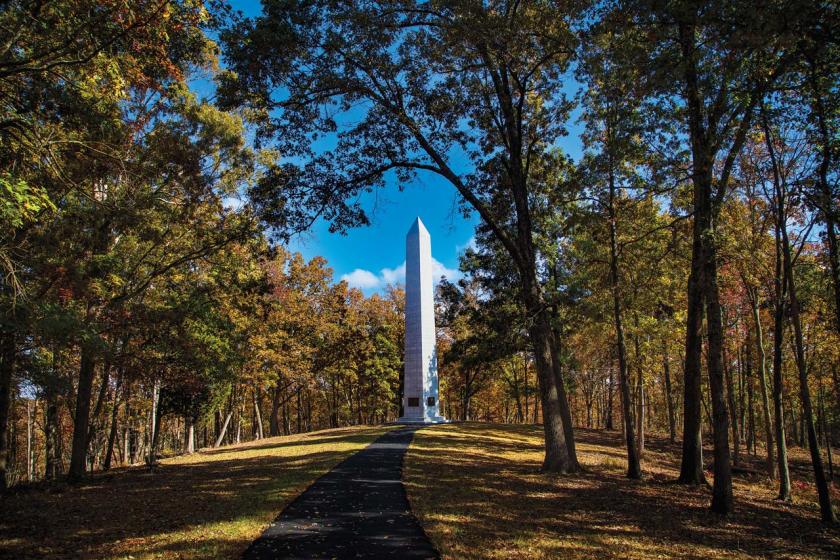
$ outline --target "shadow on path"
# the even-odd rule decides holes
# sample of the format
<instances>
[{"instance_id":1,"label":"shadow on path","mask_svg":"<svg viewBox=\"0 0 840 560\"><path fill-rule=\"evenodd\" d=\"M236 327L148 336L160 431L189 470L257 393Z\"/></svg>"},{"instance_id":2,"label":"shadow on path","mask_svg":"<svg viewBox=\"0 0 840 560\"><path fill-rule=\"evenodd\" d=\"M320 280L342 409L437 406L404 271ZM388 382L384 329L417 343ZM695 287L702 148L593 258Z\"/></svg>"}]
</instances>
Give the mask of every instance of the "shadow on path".
<instances>
[{"instance_id":1,"label":"shadow on path","mask_svg":"<svg viewBox=\"0 0 840 560\"><path fill-rule=\"evenodd\" d=\"M244 560L256 560L309 558L348 559L363 558L438 559L438 554L410 510L402 480L403 457L418 427L406 427L387 433L365 448L344 461L318 480L289 505L244 554Z\"/></svg>"}]
</instances>

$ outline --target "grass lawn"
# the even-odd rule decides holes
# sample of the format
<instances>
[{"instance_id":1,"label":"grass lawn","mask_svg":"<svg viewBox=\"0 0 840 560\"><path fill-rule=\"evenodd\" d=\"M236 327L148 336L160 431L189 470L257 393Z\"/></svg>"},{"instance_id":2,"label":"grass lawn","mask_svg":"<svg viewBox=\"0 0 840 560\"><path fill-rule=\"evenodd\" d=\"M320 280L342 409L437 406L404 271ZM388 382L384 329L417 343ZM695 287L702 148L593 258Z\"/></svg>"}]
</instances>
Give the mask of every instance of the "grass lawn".
<instances>
[{"instance_id":1,"label":"grass lawn","mask_svg":"<svg viewBox=\"0 0 840 560\"><path fill-rule=\"evenodd\" d=\"M58 485L21 488L0 500L0 558L16 558L195 559L238 558L244 550L295 496L348 455L364 447L391 427L364 427L323 431L300 435L274 438L167 459L153 473L144 468L118 469L106 474L100 474L78 486Z\"/></svg>"},{"instance_id":2,"label":"grass lawn","mask_svg":"<svg viewBox=\"0 0 840 560\"><path fill-rule=\"evenodd\" d=\"M625 457L620 434L577 429L577 450L585 473L573 476L542 475L539 470L543 456L541 427L467 423L435 426L418 431L406 457L404 479L412 506L431 539L446 559L494 558L536 559L541 558L837 558L840 554L840 530L821 527L814 485L806 479L811 466L803 450L793 449L791 460L794 500L790 505L774 501L777 486L759 475L752 480L736 475L734 486L737 512L725 522L709 511L710 490L673 484L679 468L679 448L668 444L666 439L650 437L643 462L644 482L630 481L624 477Z\"/></svg>"}]
</instances>

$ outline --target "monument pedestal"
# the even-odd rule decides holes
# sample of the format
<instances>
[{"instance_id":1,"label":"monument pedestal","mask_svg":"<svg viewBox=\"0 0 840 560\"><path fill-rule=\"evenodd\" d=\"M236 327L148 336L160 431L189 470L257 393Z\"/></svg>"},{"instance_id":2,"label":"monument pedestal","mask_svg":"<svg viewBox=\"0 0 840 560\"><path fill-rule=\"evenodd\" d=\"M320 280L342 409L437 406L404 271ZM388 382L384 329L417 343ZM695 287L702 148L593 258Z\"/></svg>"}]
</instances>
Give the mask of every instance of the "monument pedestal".
<instances>
[{"instance_id":1,"label":"monument pedestal","mask_svg":"<svg viewBox=\"0 0 840 560\"><path fill-rule=\"evenodd\" d=\"M433 424L438 424L449 423L450 421L444 417L440 416L434 416L436 417L424 418L420 418L402 417L398 418L395 422L397 424L422 425Z\"/></svg>"}]
</instances>

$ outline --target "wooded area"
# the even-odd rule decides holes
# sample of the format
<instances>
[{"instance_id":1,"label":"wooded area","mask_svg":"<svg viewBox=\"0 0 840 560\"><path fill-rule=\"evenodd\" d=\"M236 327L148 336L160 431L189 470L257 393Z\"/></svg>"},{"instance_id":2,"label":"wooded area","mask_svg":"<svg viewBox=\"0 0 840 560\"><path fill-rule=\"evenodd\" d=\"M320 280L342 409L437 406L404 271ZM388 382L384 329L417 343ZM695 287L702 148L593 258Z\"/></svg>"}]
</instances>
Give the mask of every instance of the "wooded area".
<instances>
[{"instance_id":1,"label":"wooded area","mask_svg":"<svg viewBox=\"0 0 840 560\"><path fill-rule=\"evenodd\" d=\"M398 285L370 298L334 279L325 259L306 260L286 248L289 240L323 218L335 233L370 223L358 195L422 174L446 197L457 191L462 213L480 217L474 244L460 258L464 279L439 283L437 300L442 412L453 419L542 424L546 471L574 475L580 468L575 449L575 427L620 430L625 442L628 478L645 478L645 435L657 431L682 444L680 484L713 484L711 510L724 515L735 510L732 481L748 455L763 457L764 474L778 483L778 499L791 500L788 446L807 448L822 521L833 523L834 447L840 443L840 177L838 8L834 2L766 1L438 2L265 1L263 15L249 20L221 1L18 1L6 3L0 12L0 479L3 489L28 482L83 479L88 473L206 447L340 426L389 422L400 416L404 294ZM574 159L562 146L579 124L582 156ZM712 473L703 458L703 441L713 443ZM201 80L214 83L212 98L195 93Z\"/></svg>"}]
</instances>

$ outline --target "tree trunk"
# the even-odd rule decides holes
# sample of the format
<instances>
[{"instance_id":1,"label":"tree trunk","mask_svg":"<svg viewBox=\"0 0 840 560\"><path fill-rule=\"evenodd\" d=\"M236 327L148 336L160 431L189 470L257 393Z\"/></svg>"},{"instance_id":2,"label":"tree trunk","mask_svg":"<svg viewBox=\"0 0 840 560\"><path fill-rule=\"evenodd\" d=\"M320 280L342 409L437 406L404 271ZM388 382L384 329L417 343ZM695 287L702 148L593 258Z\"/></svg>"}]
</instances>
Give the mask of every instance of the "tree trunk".
<instances>
[{"instance_id":1,"label":"tree trunk","mask_svg":"<svg viewBox=\"0 0 840 560\"><path fill-rule=\"evenodd\" d=\"M747 323L746 328L746 336L743 343L743 347L739 352L739 368L741 371L741 382L746 390L746 404L742 401L742 409L746 407L745 417L746 425L746 449L748 454L756 455L756 428L754 400L753 366L752 345L749 325ZM740 366L743 361L743 367Z\"/></svg>"},{"instance_id":2,"label":"tree trunk","mask_svg":"<svg viewBox=\"0 0 840 560\"><path fill-rule=\"evenodd\" d=\"M569 460L572 466L572 472L576 472L580 470L580 466L577 459L572 418L568 398L566 392L562 368L562 362L560 358L559 335L555 334L554 330L549 327L549 344L551 351L552 363L552 367L558 390L559 403L561 420L563 428L566 447Z\"/></svg>"},{"instance_id":3,"label":"tree trunk","mask_svg":"<svg viewBox=\"0 0 840 560\"><path fill-rule=\"evenodd\" d=\"M766 367L766 352L764 347L763 330L759 311L757 290L751 287L748 291L752 312L756 335L756 348L758 353L759 363L759 379L762 397L762 406L764 417L764 424L766 451L766 467L768 475L771 479L775 478L777 470L774 456L773 431L771 426L772 420L768 391L768 387Z\"/></svg>"},{"instance_id":4,"label":"tree trunk","mask_svg":"<svg viewBox=\"0 0 840 560\"><path fill-rule=\"evenodd\" d=\"M34 481L33 443L32 435L33 433L33 422L32 418L33 414L32 407L32 403L31 399L27 399L27 476L28 483Z\"/></svg>"},{"instance_id":5,"label":"tree trunk","mask_svg":"<svg viewBox=\"0 0 840 560\"><path fill-rule=\"evenodd\" d=\"M44 476L46 480L55 480L59 475L59 445L60 431L58 428L58 407L54 393L54 389L48 388L46 392L45 399L44 435L45 443L45 474Z\"/></svg>"},{"instance_id":6,"label":"tree trunk","mask_svg":"<svg viewBox=\"0 0 840 560\"><path fill-rule=\"evenodd\" d=\"M800 393L800 398L803 409L802 416L807 435L808 446L810 452L823 522L833 524L835 520L831 502L830 492L825 474L815 427L811 398L808 383L808 373L804 350L804 342L801 325L800 312L792 266L789 246L784 225L782 229L785 246L785 259L788 276L789 294L791 306L791 317L794 329L795 337L796 362L799 375Z\"/></svg>"},{"instance_id":7,"label":"tree trunk","mask_svg":"<svg viewBox=\"0 0 840 560\"><path fill-rule=\"evenodd\" d=\"M714 475L713 496L711 508L715 513L726 514L733 512L733 501L729 444L728 437L729 431L728 418L724 394L723 345L722 313L718 297L716 250L711 236L708 232L704 237L707 241L704 279L708 338L708 359L709 381L712 406L714 447Z\"/></svg>"},{"instance_id":8,"label":"tree trunk","mask_svg":"<svg viewBox=\"0 0 840 560\"><path fill-rule=\"evenodd\" d=\"M667 340L663 337L662 345L663 347L663 359L664 385L665 397L667 409L669 426L669 442L674 444L676 437L676 417L674 407L673 396L670 372L670 359L668 349Z\"/></svg>"},{"instance_id":9,"label":"tree trunk","mask_svg":"<svg viewBox=\"0 0 840 560\"><path fill-rule=\"evenodd\" d=\"M79 380L77 392L70 466L68 473L68 481L75 482L81 480L85 475L91 395L96 362L91 350L87 345L83 345L81 351Z\"/></svg>"},{"instance_id":10,"label":"tree trunk","mask_svg":"<svg viewBox=\"0 0 840 560\"><path fill-rule=\"evenodd\" d=\"M96 401L91 414L91 419L88 430L86 448L89 449L94 436L99 429L99 419L107 394L110 378L111 365L110 360L106 359L103 363L101 384Z\"/></svg>"},{"instance_id":11,"label":"tree trunk","mask_svg":"<svg viewBox=\"0 0 840 560\"><path fill-rule=\"evenodd\" d=\"M610 431L614 429L613 410L613 397L614 375L614 369L611 364L609 369L607 389L606 408L605 429Z\"/></svg>"},{"instance_id":12,"label":"tree trunk","mask_svg":"<svg viewBox=\"0 0 840 560\"><path fill-rule=\"evenodd\" d=\"M680 476L678 482L686 484L706 484L703 469L701 432L701 394L702 380L701 376L702 344L701 333L704 309L704 297L706 290L705 266L710 256L706 254L706 243L703 238L710 226L711 214L709 203L713 157L709 150L704 124L702 103L697 74L696 31L693 23L680 23L678 27L679 39L683 61L683 73L692 156L693 209L692 254L687 290L687 311L684 376L683 441Z\"/></svg>"},{"instance_id":13,"label":"tree trunk","mask_svg":"<svg viewBox=\"0 0 840 560\"><path fill-rule=\"evenodd\" d=\"M270 436L275 437L280 435L280 423L279 419L280 399L281 398L280 391L280 382L278 381L274 388L272 398L272 407L270 417L270 428L269 426Z\"/></svg>"},{"instance_id":14,"label":"tree trunk","mask_svg":"<svg viewBox=\"0 0 840 560\"><path fill-rule=\"evenodd\" d=\"M464 383L462 401L462 410L461 419L465 422L470 420L470 413L469 415L471 393L470 388L470 374L468 369L464 369Z\"/></svg>"},{"instance_id":15,"label":"tree trunk","mask_svg":"<svg viewBox=\"0 0 840 560\"><path fill-rule=\"evenodd\" d=\"M783 383L782 360L784 329L784 309L787 298L787 282L782 269L781 242L778 223L775 228L776 245L775 274L774 282L775 286L773 377L774 384L773 389L774 413L779 481L780 482L778 499L788 502L791 498L791 489L788 465L784 423L785 419L783 397Z\"/></svg>"},{"instance_id":16,"label":"tree trunk","mask_svg":"<svg viewBox=\"0 0 840 560\"><path fill-rule=\"evenodd\" d=\"M826 418L826 413L822 383L820 383L819 394L819 401L820 417L823 440L825 445L827 457L829 474L828 478L830 483L832 483L834 479L834 475L832 453L831 445L832 439L830 435L830 428Z\"/></svg>"},{"instance_id":17,"label":"tree trunk","mask_svg":"<svg viewBox=\"0 0 840 560\"><path fill-rule=\"evenodd\" d=\"M618 263L617 232L617 219L615 211L615 187L613 175L610 171L608 216L610 239L610 280L613 304L613 315L619 371L619 386L627 456L627 477L633 479L641 479L640 455L633 427L632 401L630 394L630 386L625 335L623 325L623 317L621 301L621 286ZM611 412L609 422L611 425Z\"/></svg>"},{"instance_id":18,"label":"tree trunk","mask_svg":"<svg viewBox=\"0 0 840 560\"><path fill-rule=\"evenodd\" d=\"M195 420L191 414L187 414L184 418L185 427L184 444L184 452L187 454L193 454L195 451Z\"/></svg>"},{"instance_id":19,"label":"tree trunk","mask_svg":"<svg viewBox=\"0 0 840 560\"><path fill-rule=\"evenodd\" d=\"M161 410L160 403L160 393L161 383L159 379L155 379L153 387L152 404L152 409L150 417L149 444L147 463L151 466L156 465L157 457L157 451L160 429Z\"/></svg>"},{"instance_id":20,"label":"tree trunk","mask_svg":"<svg viewBox=\"0 0 840 560\"><path fill-rule=\"evenodd\" d=\"M529 412L529 387L528 383L529 379L528 370L528 358L527 353L523 353L524 375L524 398L525 402L524 404L525 408L524 413L525 418L524 422L527 423L530 417ZM838 401L840 402L840 397L838 397ZM838 395L840 395L840 391L838 391Z\"/></svg>"},{"instance_id":21,"label":"tree trunk","mask_svg":"<svg viewBox=\"0 0 840 560\"><path fill-rule=\"evenodd\" d=\"M768 137L768 147L774 165L778 210L780 219L779 224L782 240L783 259L788 288L791 319L793 325L794 337L795 360L798 372L802 410L801 416L807 435L808 446L810 452L821 512L822 522L832 524L836 521L832 508L830 492L825 474L815 427L811 398L808 383L808 376L800 314L800 305L798 300L790 245L786 225L786 213L784 209L785 198L776 165L772 146Z\"/></svg>"},{"instance_id":22,"label":"tree trunk","mask_svg":"<svg viewBox=\"0 0 840 560\"><path fill-rule=\"evenodd\" d=\"M637 364L636 391L636 428L637 432L636 435L639 458L644 455L645 445L645 429L644 425L645 415L645 396L643 376L643 371L640 351L638 333L634 337L634 343L635 357ZM635 326L638 330L638 320L635 320Z\"/></svg>"},{"instance_id":23,"label":"tree trunk","mask_svg":"<svg viewBox=\"0 0 840 560\"><path fill-rule=\"evenodd\" d=\"M738 423L739 413L736 400L733 375L734 375L730 366L724 349L724 355L723 366L726 385L730 416L732 419L731 426L733 441L733 463L736 467L740 465L740 452L741 436Z\"/></svg>"},{"instance_id":24,"label":"tree trunk","mask_svg":"<svg viewBox=\"0 0 840 560\"><path fill-rule=\"evenodd\" d=\"M16 343L14 334L9 331L2 331L0 335L0 492L4 491L7 487L8 456L9 452L8 429L11 404L12 380L16 355Z\"/></svg>"},{"instance_id":25,"label":"tree trunk","mask_svg":"<svg viewBox=\"0 0 840 560\"><path fill-rule=\"evenodd\" d=\"M544 310L537 300L534 286L526 286L525 289L532 292L527 298L531 304L527 307L534 320L529 330L529 335L534 347L535 363L540 387L546 450L542 469L549 472L569 473L577 471L579 467L569 455L561 412L561 389L558 385L552 362L552 353L550 341L551 330Z\"/></svg>"},{"instance_id":26,"label":"tree trunk","mask_svg":"<svg viewBox=\"0 0 840 560\"><path fill-rule=\"evenodd\" d=\"M282 401L282 409L283 431L283 435L290 435L290 424L288 410L288 401L289 399L285 394Z\"/></svg>"},{"instance_id":27,"label":"tree trunk","mask_svg":"<svg viewBox=\"0 0 840 560\"><path fill-rule=\"evenodd\" d=\"M301 388L299 385L296 391L296 433L301 433L302 429L302 415Z\"/></svg>"},{"instance_id":28,"label":"tree trunk","mask_svg":"<svg viewBox=\"0 0 840 560\"><path fill-rule=\"evenodd\" d=\"M688 281L687 316L684 366L683 431L682 451L679 483L698 485L706 483L703 467L701 428L702 423L701 418L701 330L703 319L702 269L700 265L703 258L703 251L700 241L700 227L695 216L691 269Z\"/></svg>"},{"instance_id":29,"label":"tree trunk","mask_svg":"<svg viewBox=\"0 0 840 560\"><path fill-rule=\"evenodd\" d=\"M820 141L820 158L817 175L817 183L819 191L819 206L823 220L828 248L828 268L834 295L835 327L840 334L840 248L837 234L838 218L836 208L836 195L829 181L829 173L832 166L833 144L832 133L836 135L836 130L829 131L828 117L823 98L828 95L818 82L819 70L813 60L809 60L811 68L809 79L812 97L812 113L815 118Z\"/></svg>"},{"instance_id":30,"label":"tree trunk","mask_svg":"<svg viewBox=\"0 0 840 560\"><path fill-rule=\"evenodd\" d=\"M259 388L255 386L253 395L254 399L253 406L254 404L254 416L256 428L256 439L263 439L264 433L262 418L260 407L260 400Z\"/></svg>"},{"instance_id":31,"label":"tree trunk","mask_svg":"<svg viewBox=\"0 0 840 560\"><path fill-rule=\"evenodd\" d=\"M114 393L113 404L108 441L105 459L103 466L103 470L109 470L112 462L114 445L116 438L118 424L119 398L119 392L122 381L122 375L118 378Z\"/></svg>"},{"instance_id":32,"label":"tree trunk","mask_svg":"<svg viewBox=\"0 0 840 560\"><path fill-rule=\"evenodd\" d=\"M213 447L218 448L222 443L226 434L227 430L229 424L233 414L233 410L231 409L226 416L223 424L220 430L217 438L214 443Z\"/></svg>"},{"instance_id":33,"label":"tree trunk","mask_svg":"<svg viewBox=\"0 0 840 560\"><path fill-rule=\"evenodd\" d=\"M619 368L619 385L623 419L624 431L627 454L627 477L633 479L641 479L641 472L639 452L636 440L629 380L625 341L620 309L620 304L614 294L613 300L614 320L616 334Z\"/></svg>"},{"instance_id":34,"label":"tree trunk","mask_svg":"<svg viewBox=\"0 0 840 560\"><path fill-rule=\"evenodd\" d=\"M312 416L312 399L311 394L309 388L307 388L306 393L306 431L310 433L313 429Z\"/></svg>"}]
</instances>

